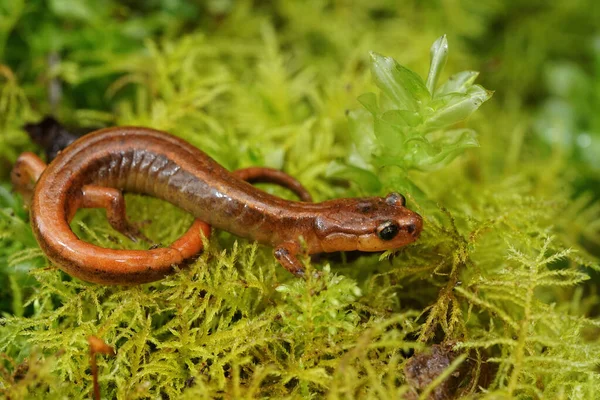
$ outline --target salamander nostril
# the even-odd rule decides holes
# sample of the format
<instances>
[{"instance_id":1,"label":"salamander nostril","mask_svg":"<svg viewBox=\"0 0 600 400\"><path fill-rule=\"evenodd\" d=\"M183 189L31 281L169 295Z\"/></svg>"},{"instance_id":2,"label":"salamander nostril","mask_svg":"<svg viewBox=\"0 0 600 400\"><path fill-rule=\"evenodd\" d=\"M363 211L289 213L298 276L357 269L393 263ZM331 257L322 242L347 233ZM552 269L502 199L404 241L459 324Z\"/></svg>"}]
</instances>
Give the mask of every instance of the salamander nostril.
<instances>
[{"instance_id":1,"label":"salamander nostril","mask_svg":"<svg viewBox=\"0 0 600 400\"><path fill-rule=\"evenodd\" d=\"M413 223L412 223L407 226L407 230L409 234L413 234L416 230L416 225Z\"/></svg>"}]
</instances>

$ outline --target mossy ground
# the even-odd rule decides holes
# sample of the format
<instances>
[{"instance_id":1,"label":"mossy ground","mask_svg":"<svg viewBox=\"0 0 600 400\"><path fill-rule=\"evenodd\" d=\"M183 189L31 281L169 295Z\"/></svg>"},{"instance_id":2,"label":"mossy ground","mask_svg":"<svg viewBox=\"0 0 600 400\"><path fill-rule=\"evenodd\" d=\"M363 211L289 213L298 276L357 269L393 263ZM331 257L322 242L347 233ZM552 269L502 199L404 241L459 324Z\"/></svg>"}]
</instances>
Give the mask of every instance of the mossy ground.
<instances>
[{"instance_id":1,"label":"mossy ground","mask_svg":"<svg viewBox=\"0 0 600 400\"><path fill-rule=\"evenodd\" d=\"M600 8L594 1L536 2L424 2L363 1L188 2L182 1L122 2L16 1L0 3L0 306L4 316L0 323L0 394L12 398L89 398L91 390L87 337L96 334L117 349L116 357L99 357L101 390L105 398L399 398L428 398L445 378L459 373L455 387L437 391L449 397L504 398L597 398L600 391L597 271L600 253L599 154L593 152L600 141L599 105L600 57L597 44ZM269 249L219 231L196 263L157 283L128 287L108 287L80 282L47 264L32 235L19 199L12 195L6 174L20 151L36 150L20 127L51 112L64 122L78 126L143 125L172 132L201 148L230 170L255 164L279 168L298 178L318 200L403 191L410 207L425 217L425 229L419 241L394 254L324 259L305 265L325 271L320 279L298 280L278 266ZM481 71L478 83L496 93L467 121L452 125L451 129L475 129L480 147L462 146L452 158L423 166L394 152L377 122L391 116L385 88L370 74L370 50L391 57L425 78L431 44L445 33L451 50L440 83L461 70ZM127 196L128 212L133 221L148 221L144 232L157 241L170 242L192 219L173 206L149 197ZM405 371L411 355L441 344L456 353L444 375L422 388ZM135 247L109 227L101 211L79 211L72 228L84 239L106 247ZM395 162L355 157L363 143L357 126L374 123L372 147ZM425 111L419 109L420 122L399 134L417 132L435 143L447 131L426 132ZM374 114L364 113L366 92L384 93ZM331 168L342 165L358 184L348 184ZM290 195L269 186L277 195Z\"/></svg>"}]
</instances>

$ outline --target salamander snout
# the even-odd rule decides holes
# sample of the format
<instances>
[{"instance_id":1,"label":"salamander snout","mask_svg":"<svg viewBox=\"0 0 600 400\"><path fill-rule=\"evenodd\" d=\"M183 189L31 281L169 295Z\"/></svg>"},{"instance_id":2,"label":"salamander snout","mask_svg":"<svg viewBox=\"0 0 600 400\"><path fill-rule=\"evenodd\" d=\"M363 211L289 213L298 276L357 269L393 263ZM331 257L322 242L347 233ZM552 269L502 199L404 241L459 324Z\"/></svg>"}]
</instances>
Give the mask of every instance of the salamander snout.
<instances>
[{"instance_id":1,"label":"salamander snout","mask_svg":"<svg viewBox=\"0 0 600 400\"><path fill-rule=\"evenodd\" d=\"M423 227L423 221L421 216L405 207L406 203L404 196L396 193L391 193L383 199L381 199L379 204L374 208L370 216L375 225L372 229L374 234L370 234L366 232L358 236L358 244L357 248L362 251L379 251L396 249L413 242L419 237Z\"/></svg>"},{"instance_id":2,"label":"salamander snout","mask_svg":"<svg viewBox=\"0 0 600 400\"><path fill-rule=\"evenodd\" d=\"M411 217L411 221L407 222L406 227L407 232L413 236L415 238L419 236L422 230L423 224L422 217L418 214L416 213L412 213L414 214L412 218Z\"/></svg>"},{"instance_id":3,"label":"salamander snout","mask_svg":"<svg viewBox=\"0 0 600 400\"><path fill-rule=\"evenodd\" d=\"M402 241L401 245L409 243L415 240L421 234L423 223L420 215L409 210L405 210L402 214L396 217L396 220L388 220L381 223L377 226L376 230L378 238L384 243L387 242L395 242Z\"/></svg>"}]
</instances>

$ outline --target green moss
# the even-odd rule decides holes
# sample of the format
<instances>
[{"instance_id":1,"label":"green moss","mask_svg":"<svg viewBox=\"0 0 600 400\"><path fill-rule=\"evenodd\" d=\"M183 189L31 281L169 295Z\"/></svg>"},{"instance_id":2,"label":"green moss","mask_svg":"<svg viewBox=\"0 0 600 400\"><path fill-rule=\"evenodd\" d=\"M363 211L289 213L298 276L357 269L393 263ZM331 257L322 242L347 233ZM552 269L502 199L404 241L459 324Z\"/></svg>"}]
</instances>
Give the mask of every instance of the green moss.
<instances>
[{"instance_id":1,"label":"green moss","mask_svg":"<svg viewBox=\"0 0 600 400\"><path fill-rule=\"evenodd\" d=\"M548 57L582 59L579 90L551 94L579 114L568 122L597 136L594 111L581 106L592 94L594 63L585 63L592 39L565 46L563 33L540 27L578 21L571 34L582 38L598 12L594 2L579 1L577 6L488 2L478 6L465 1L440 5L379 0L351 3L282 1L258 5L215 1L200 5L177 1L142 4L109 2L100 10L89 0L74 8L56 0L49 2L17 2L0 10L0 97L0 286L0 354L0 394L13 398L90 398L91 389L87 337L96 334L118 350L115 357L99 356L101 390L105 398L375 398L422 397L443 389L450 397L507 398L596 398L600 385L596 362L600 355L597 284L600 249L600 196L585 158L556 144L573 140L567 130L563 142L545 142L547 106L543 83L537 75ZM318 200L402 191L426 222L421 239L393 254L304 260L307 268L323 270L321 279L294 279L276 263L269 249L219 231L195 263L156 283L129 287L107 287L74 280L47 263L33 237L19 198L14 197L6 180L10 165L21 151L34 149L20 126L54 109L61 120L79 125L142 125L167 130L200 147L229 169L259 164L283 169L300 180ZM192 218L169 204L143 196L127 195L128 213L154 241L168 243L187 228ZM141 248L112 230L101 211L80 211L71 225L79 237L107 248ZM424 352L437 343L451 349L445 373L418 386L406 371L412 352ZM50 78L60 82L63 97L57 103L46 92ZM480 82L496 94L473 114L490 93L473 82L476 74L456 71L481 70ZM456 379L459 388L444 388L443 378ZM285 197L291 194L267 185L264 189ZM549 85L560 78L550 72ZM59 56L48 66L48 54Z\"/></svg>"}]
</instances>

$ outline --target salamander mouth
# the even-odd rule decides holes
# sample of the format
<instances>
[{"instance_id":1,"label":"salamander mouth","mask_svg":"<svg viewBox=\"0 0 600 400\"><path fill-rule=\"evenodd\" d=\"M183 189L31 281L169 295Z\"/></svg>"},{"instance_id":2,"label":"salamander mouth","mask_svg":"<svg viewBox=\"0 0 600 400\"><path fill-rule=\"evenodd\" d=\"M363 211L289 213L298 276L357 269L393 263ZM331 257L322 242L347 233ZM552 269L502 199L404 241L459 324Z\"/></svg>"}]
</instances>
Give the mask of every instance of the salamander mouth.
<instances>
[{"instance_id":1,"label":"salamander mouth","mask_svg":"<svg viewBox=\"0 0 600 400\"><path fill-rule=\"evenodd\" d=\"M414 219L414 220L408 223L401 225L398 232L395 237L389 240L383 240L378 234L374 233L361 235L357 237L357 250L367 252L376 252L397 249L411 243L415 242L418 238L422 229L422 222L419 217Z\"/></svg>"},{"instance_id":2,"label":"salamander mouth","mask_svg":"<svg viewBox=\"0 0 600 400\"><path fill-rule=\"evenodd\" d=\"M393 240L388 242L382 241L374 234L369 235L363 235L358 237L358 241L357 250L367 252L376 252L396 249L413 242L417 239L413 236L404 235Z\"/></svg>"},{"instance_id":3,"label":"salamander mouth","mask_svg":"<svg viewBox=\"0 0 600 400\"><path fill-rule=\"evenodd\" d=\"M354 234L337 232L327 235L326 238L321 242L322 250L325 252L350 251L358 250L359 236Z\"/></svg>"}]
</instances>

